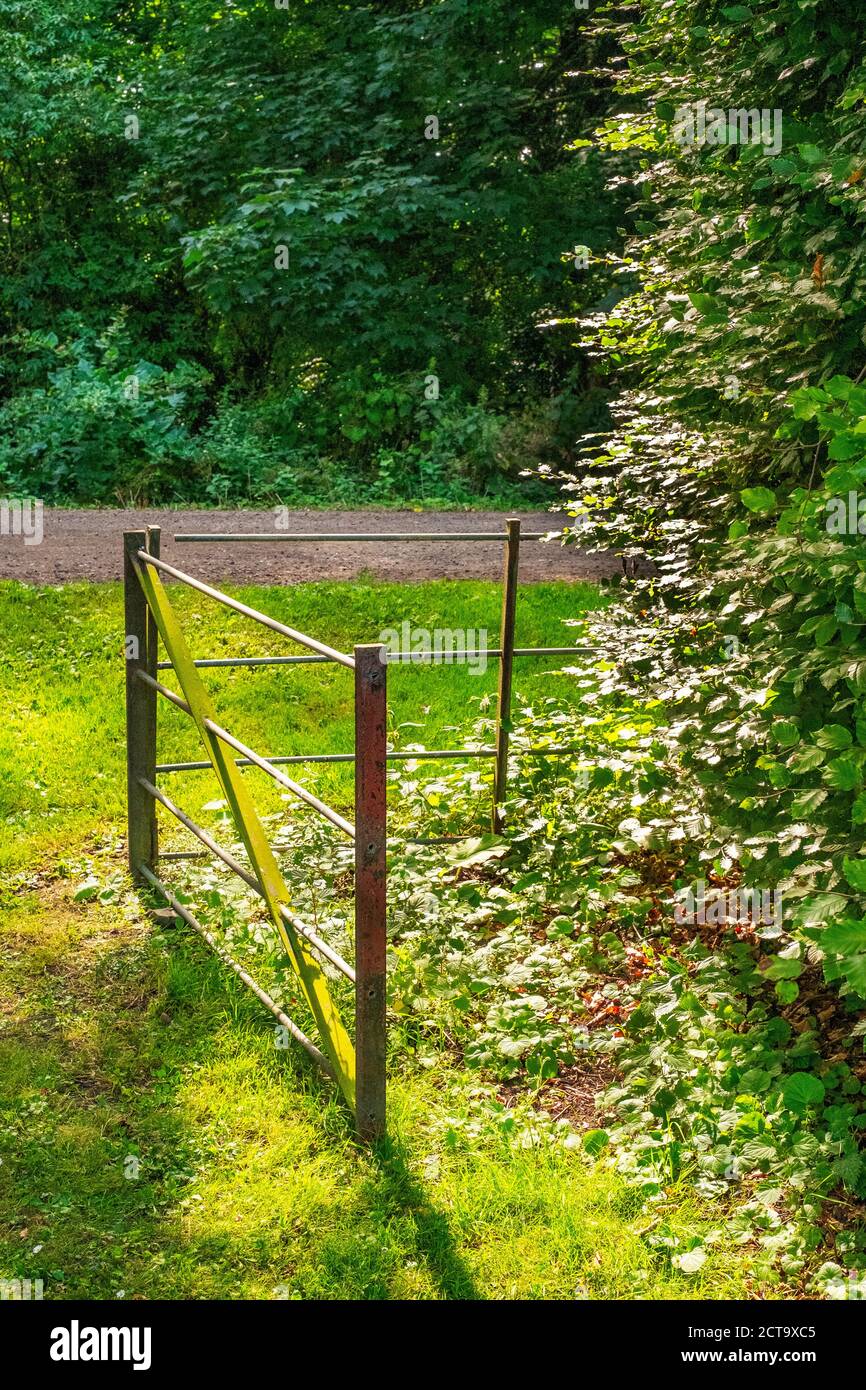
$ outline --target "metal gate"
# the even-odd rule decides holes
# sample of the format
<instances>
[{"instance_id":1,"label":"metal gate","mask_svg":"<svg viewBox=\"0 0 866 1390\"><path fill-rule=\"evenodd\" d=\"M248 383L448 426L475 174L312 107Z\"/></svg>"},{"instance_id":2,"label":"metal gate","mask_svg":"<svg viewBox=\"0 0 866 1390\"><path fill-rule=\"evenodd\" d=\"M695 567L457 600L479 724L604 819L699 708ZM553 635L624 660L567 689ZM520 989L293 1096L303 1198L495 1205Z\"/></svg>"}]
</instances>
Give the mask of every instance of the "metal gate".
<instances>
[{"instance_id":1,"label":"metal gate","mask_svg":"<svg viewBox=\"0 0 866 1390\"><path fill-rule=\"evenodd\" d=\"M158 890L179 916L193 927L336 1082L354 1114L359 1137L373 1141L384 1133L386 1120L386 777L388 760L490 758L493 762L493 826L500 830L510 747L513 658L580 654L585 647L514 647L521 522L510 518L506 533L408 533L404 539L504 541L503 596L500 647L470 654L498 659L499 673L495 747L475 749L443 749L404 753L387 750L387 666L382 644L358 644L350 656L284 624L161 560L159 527L124 533L128 821L128 857L133 878ZM199 668L267 666L321 661L337 663L354 673L355 752L263 757L223 728L199 674ZM217 941L159 877L156 807L158 803L263 899L318 1028L318 1047ZM294 914L290 894L244 780L242 768L256 766L354 841L355 965L351 965ZM308 655L193 659L162 579L162 574L307 649ZM188 816L157 784L159 774L213 769L250 863L247 869ZM280 770L282 765L309 762L354 762L354 824ZM157 697L183 711L196 725L207 758L203 761L157 762ZM178 535L175 541L383 541L404 536L281 534ZM354 1045L336 1008L320 958L351 980L355 994ZM522 757L574 756L580 749L547 746L514 750ZM160 669L173 669L183 695L176 694L158 679ZM160 638L168 659L157 659ZM537 533L525 539L546 539L549 533ZM167 854L165 860L188 856Z\"/></svg>"},{"instance_id":2,"label":"metal gate","mask_svg":"<svg viewBox=\"0 0 866 1390\"><path fill-rule=\"evenodd\" d=\"M171 905L213 945L217 943L157 876L157 801L262 897L318 1027L320 1050L220 948L220 952L289 1029L290 1034L335 1078L355 1115L359 1136L376 1139L385 1128L386 780L386 668L380 645L357 645L351 657L290 628L166 564L159 557L159 531L153 528L124 534L127 697L128 843L132 876L157 888ZM355 713L355 824L349 822L221 727L161 578L162 573L347 668L354 673ZM324 816L355 842L355 969L295 916L287 888L234 754L261 769ZM216 776L249 861L250 873L156 786L156 696L165 698L195 721L208 761ZM319 957L337 967L355 986L355 1037L354 1046L335 1005ZM184 696L178 696L156 678L161 665L173 668ZM169 662L158 663L158 639L162 639Z\"/></svg>"}]
</instances>

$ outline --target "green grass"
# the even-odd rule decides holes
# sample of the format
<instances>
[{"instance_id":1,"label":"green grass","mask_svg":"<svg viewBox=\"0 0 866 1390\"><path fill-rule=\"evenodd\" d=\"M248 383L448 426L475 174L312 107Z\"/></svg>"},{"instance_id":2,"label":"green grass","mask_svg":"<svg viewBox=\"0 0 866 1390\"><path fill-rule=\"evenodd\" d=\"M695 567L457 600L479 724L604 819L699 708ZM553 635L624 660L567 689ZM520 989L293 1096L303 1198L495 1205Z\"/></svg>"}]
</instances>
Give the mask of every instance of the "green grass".
<instances>
[{"instance_id":1,"label":"green grass","mask_svg":"<svg viewBox=\"0 0 866 1390\"><path fill-rule=\"evenodd\" d=\"M474 1146L449 1144L444 1120L467 1105L461 1079L447 1072L395 1075L390 1088L391 1140L374 1155L358 1150L335 1094L294 1052L278 1052L261 1009L191 934L171 928L161 938L129 904L109 909L69 903L60 882L4 915L3 936L11 964L2 989L8 1023L0 1049L4 1186L0 1198L0 1276L43 1278L46 1297L253 1298L658 1298L743 1296L746 1281L742 1255L730 1247L715 1250L712 1275L692 1280L670 1269L640 1238L652 1220L639 1214L640 1199L576 1152L508 1148L494 1139ZM707 1230L707 1220L687 1202L667 1217L681 1233ZM128 1177L130 1158L139 1158L138 1177Z\"/></svg>"},{"instance_id":2,"label":"green grass","mask_svg":"<svg viewBox=\"0 0 866 1390\"><path fill-rule=\"evenodd\" d=\"M122 590L119 585L76 585L41 590L9 582L0 585L4 641L0 688L6 717L0 730L0 817L8 830L0 846L0 866L64 850L98 825L121 828L125 813L125 736ZM497 647L501 586L478 582L441 582L415 585L362 582L227 590L292 626L346 651L407 619L416 628L488 629L488 645ZM353 748L352 673L334 664L203 672L223 723L231 732L263 754L348 752ZM497 667L492 661L484 674L473 674L467 666L393 665L389 671L389 705L395 745L420 742L429 747L453 747L456 727L496 693ZM184 588L170 587L194 657L293 654L300 650L283 638ZM593 585L559 583L524 586L519 599L517 645L566 645L578 639L566 622L604 601ZM159 701L159 761L197 760L204 756L192 723L165 701ZM563 690L557 659L521 659L516 676L516 692L534 700ZM330 800L346 806L351 795L351 769L325 765L304 769L304 781ZM165 778L191 814L217 794L217 783L208 772ZM279 797L263 773L250 776L263 810L279 807ZM176 688L172 673L162 678Z\"/></svg>"},{"instance_id":3,"label":"green grass","mask_svg":"<svg viewBox=\"0 0 866 1390\"><path fill-rule=\"evenodd\" d=\"M445 1055L429 1070L395 1055L389 1085L389 1139L372 1153L355 1146L348 1114L301 1054L276 1050L267 1015L189 930L155 924L128 885L106 905L73 898L84 858L105 878L123 867L124 756L121 600L118 586L77 586L41 591L7 583L0 592L5 657L0 672L6 718L0 732L6 881L0 918L0 952L7 964L0 987L0 1277L43 1278L46 1297L409 1299L736 1298L750 1293L750 1253L719 1239L698 1275L685 1276L642 1237L663 1222L682 1238L707 1233L719 1220L684 1194L648 1215L634 1192L579 1150L508 1145L504 1137L466 1128L479 1078L455 1071ZM496 626L498 588L484 584L375 585L360 583L239 591L247 600L344 648L406 618L425 626ZM227 725L265 751L337 750L351 747L350 681L345 670L315 667L208 677ZM451 741L453 729L494 686L495 670L480 679L457 669L395 668L389 688L394 726L421 721L411 737ZM562 620L602 601L591 587L544 584L521 594L519 641L528 645L563 641ZM278 641L185 594L180 604L196 655L282 650ZM160 756L198 755L181 714L161 713ZM536 700L564 680L533 667L518 678L518 688ZM181 800L192 809L215 791L209 777L189 774ZM345 797L347 783L334 780L330 790Z\"/></svg>"}]
</instances>

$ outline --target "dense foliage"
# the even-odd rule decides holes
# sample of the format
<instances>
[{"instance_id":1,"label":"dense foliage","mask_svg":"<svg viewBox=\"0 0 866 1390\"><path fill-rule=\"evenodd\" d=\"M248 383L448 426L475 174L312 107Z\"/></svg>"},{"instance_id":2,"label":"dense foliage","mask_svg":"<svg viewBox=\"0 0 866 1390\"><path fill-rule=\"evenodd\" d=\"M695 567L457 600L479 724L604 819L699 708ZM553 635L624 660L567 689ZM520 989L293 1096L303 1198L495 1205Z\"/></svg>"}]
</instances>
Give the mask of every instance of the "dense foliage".
<instances>
[{"instance_id":1,"label":"dense foliage","mask_svg":"<svg viewBox=\"0 0 866 1390\"><path fill-rule=\"evenodd\" d=\"M590 15L553 0L516 9L502 0L444 0L356 7L338 1L230 4L96 1L84 11L70 0L0 0L3 113L0 117L0 328L5 348L0 411L0 489L68 500L364 500L406 496L431 501L505 492L531 458L566 459L576 426L604 418L604 401L582 357L575 358L561 319L604 302L610 284L575 248L605 249L617 226L618 200L602 197L602 160L587 138L609 103L610 80L586 76L612 42L589 28Z\"/></svg>"},{"instance_id":2,"label":"dense foliage","mask_svg":"<svg viewBox=\"0 0 866 1390\"><path fill-rule=\"evenodd\" d=\"M607 687L648 701L677 772L667 778L670 800L661 816L638 808L627 826L635 845L677 855L678 884L748 885L782 893L784 919L737 946L734 931L717 963L692 961L690 983L664 984L633 1017L630 1028L644 1054L628 1066L631 1083L647 1090L662 1126L653 1144L685 1143L693 1158L712 1135L752 1130L745 1162L782 1176L781 1189L864 1191L860 1151L863 1011L866 1006L866 646L863 641L866 572L857 507L866 468L864 249L866 41L859 4L797 0L740 5L717 0L645 1L617 30L629 60L620 88L629 112L611 116L598 138L604 147L640 155L633 186L635 227L619 266L632 291L610 314L584 317L581 333L617 380L616 429L600 446L588 439L581 465L564 481L576 513L591 517L599 542L650 555L656 571L596 630L612 662ZM708 1131L706 1100L727 1074L744 1093L750 1115L719 1109ZM774 1077L793 1066L807 1078L802 1095L773 1112ZM789 1148L787 1117L813 1105L819 1118L812 1141ZM757 965L775 987L776 1018L751 1002ZM737 113L751 109L781 138L761 141ZM840 988L838 1007L814 991L815 976ZM699 112L705 131L718 111L715 139L697 140ZM707 1025L708 1006L734 1026ZM647 1121L638 1104L635 1134Z\"/></svg>"},{"instance_id":3,"label":"dense foliage","mask_svg":"<svg viewBox=\"0 0 866 1390\"><path fill-rule=\"evenodd\" d=\"M838 1297L860 1297L866 1282L843 1274L866 1260L866 1231L825 1221L821 1198L841 1185L861 1193L859 1143L865 1125L862 1059L845 1057L844 1009L827 1019L825 990L815 969L803 985L812 1006L823 1011L822 1027L801 1028L778 1011L777 982L790 982L792 957L769 946L750 925L735 940L723 925L702 937L690 928L673 929L665 899L679 866L661 837L655 855L640 848L638 822L615 824L628 803L664 810L667 797L657 771L665 757L664 734L637 705L624 709L614 695L580 712L554 698L520 710L515 743L560 742L563 727L582 745L573 760L520 760L508 805L508 834L469 837L490 797L490 774L478 765L435 770L421 758L393 772L389 898L389 992L392 1065L406 1074L431 1069L441 1084L455 1061L478 1079L444 1126L444 1141L458 1152L496 1132L518 1147L562 1147L608 1163L628 1178L650 1218L646 1238L651 1250L692 1275L727 1241L751 1245L755 1275L771 1286L781 1280ZM277 813L268 822L302 915L343 952L352 952L352 850L314 816ZM256 974L266 969L274 993L302 1011L291 969L274 943L257 898L216 864L187 872L188 898ZM686 1186L717 1206L719 1229L686 1241L676 1238L663 1214ZM617 1077L597 1101L604 1129L592 1118L594 1106L561 1112L574 1084L594 1092L613 1076ZM208 806L220 840L233 833L224 802ZM466 743L490 739L489 719L466 730ZM392 734L404 752L416 747L413 727ZM349 1010L352 991L331 971L333 987ZM96 895L100 881L94 876L78 892ZM830 1063L823 1056L828 1037L836 1050Z\"/></svg>"}]
</instances>

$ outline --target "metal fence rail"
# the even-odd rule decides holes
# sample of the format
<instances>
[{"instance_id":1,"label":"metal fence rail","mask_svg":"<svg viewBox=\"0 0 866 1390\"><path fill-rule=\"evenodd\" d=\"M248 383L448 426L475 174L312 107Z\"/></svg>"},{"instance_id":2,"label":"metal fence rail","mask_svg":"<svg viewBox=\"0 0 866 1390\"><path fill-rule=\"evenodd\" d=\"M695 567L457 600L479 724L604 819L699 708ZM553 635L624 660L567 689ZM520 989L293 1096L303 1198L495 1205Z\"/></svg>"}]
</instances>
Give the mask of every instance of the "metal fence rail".
<instances>
[{"instance_id":1,"label":"metal fence rail","mask_svg":"<svg viewBox=\"0 0 866 1390\"><path fill-rule=\"evenodd\" d=\"M142 548L137 551L136 559L161 571L228 608L269 628L318 653L324 657L352 669L354 665L354 659L252 608L157 558L154 554Z\"/></svg>"},{"instance_id":2,"label":"metal fence rail","mask_svg":"<svg viewBox=\"0 0 866 1390\"><path fill-rule=\"evenodd\" d=\"M386 751L386 761L407 761L460 760L478 758L495 758L498 752L495 748L398 751ZM327 754L271 755L266 760L271 766L313 763L354 763L355 753ZM510 750L510 757L527 756L537 758L579 755L583 751L579 746L563 747L547 747L541 746L526 748L512 746ZM206 760L157 764L157 772L168 773L211 769L212 764ZM242 768L255 765L250 759L241 757L234 760L236 766Z\"/></svg>"},{"instance_id":3,"label":"metal fence rail","mask_svg":"<svg viewBox=\"0 0 866 1390\"><path fill-rule=\"evenodd\" d=\"M261 612L161 560L159 528L124 534L126 654L128 838L129 864L134 877L160 893L184 921L193 927L340 1087L355 1116L358 1135L371 1141L385 1130L386 964L386 768L390 761L489 759L494 763L493 825L500 830L510 758L575 757L579 747L511 746L511 704L514 658L581 656L594 650L586 646L520 648L514 645L521 533L519 520L508 519L506 533L215 533L176 535L176 542L197 542L504 541L500 646L471 652L410 654L389 658L381 644L358 644L350 656ZM223 728L199 675L200 669L274 667L334 662L354 672L355 751L263 756ZM161 857L168 861L213 855L264 901L319 1031L321 1048L300 1029L165 885L158 876L157 804L205 846L203 851L175 851ZM355 967L294 914L288 890L241 773L250 766L260 770L355 842ZM470 661L483 656L499 661L495 746L463 749L388 750L387 744L387 665L396 663ZM307 649L306 654L192 659L162 580L163 575ZM247 868L157 786L158 775L208 769L216 775L249 863ZM278 769L283 765L304 764L352 764L354 771L354 824ZM156 757L158 695L195 722L207 758L158 763ZM353 1045L339 1016L317 956L352 982L355 994L355 1036ZM182 693L175 692L157 678L160 671L173 669ZM532 532L522 539L545 540L560 533ZM160 638L168 659L157 660Z\"/></svg>"},{"instance_id":4,"label":"metal fence rail","mask_svg":"<svg viewBox=\"0 0 866 1390\"><path fill-rule=\"evenodd\" d=\"M298 656L196 659L194 663L196 668L267 667L283 665L326 663L332 661L330 657L315 655ZM446 665L459 664L480 658L499 658L503 655L500 647L474 650L466 650L453 654L453 658L433 653L412 653L388 654L388 664L409 664L429 662ZM595 649L585 646L553 647L513 648L513 657L535 657L594 654ZM157 662L157 669L171 669L171 662Z\"/></svg>"},{"instance_id":5,"label":"metal fence rail","mask_svg":"<svg viewBox=\"0 0 866 1390\"><path fill-rule=\"evenodd\" d=\"M175 535L174 540L180 543L272 542L307 543L412 541L427 542L439 541L502 542L502 532L422 532L340 533L290 532L276 531L255 533L180 533ZM559 531L523 533L523 540L549 541L564 534Z\"/></svg>"}]
</instances>

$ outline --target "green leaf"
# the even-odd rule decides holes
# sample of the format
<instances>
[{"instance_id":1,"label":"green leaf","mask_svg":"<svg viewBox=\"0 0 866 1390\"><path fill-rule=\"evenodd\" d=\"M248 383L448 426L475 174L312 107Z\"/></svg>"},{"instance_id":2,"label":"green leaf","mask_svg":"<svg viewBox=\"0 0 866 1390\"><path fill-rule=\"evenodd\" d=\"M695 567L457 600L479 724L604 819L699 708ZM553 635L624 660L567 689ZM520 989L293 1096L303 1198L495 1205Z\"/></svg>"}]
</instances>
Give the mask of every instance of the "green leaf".
<instances>
[{"instance_id":1,"label":"green leaf","mask_svg":"<svg viewBox=\"0 0 866 1390\"><path fill-rule=\"evenodd\" d=\"M582 1137L583 1147L592 1157L597 1156L610 1142L608 1133L602 1129L592 1129L585 1132Z\"/></svg>"},{"instance_id":2,"label":"green leaf","mask_svg":"<svg viewBox=\"0 0 866 1390\"><path fill-rule=\"evenodd\" d=\"M712 295L705 293L696 292L694 293L689 293L688 297L693 306L703 315L719 314L725 311L720 302Z\"/></svg>"},{"instance_id":3,"label":"green leaf","mask_svg":"<svg viewBox=\"0 0 866 1390\"><path fill-rule=\"evenodd\" d=\"M802 819L810 816L827 800L828 794L827 789L819 787L799 793L791 803L790 812L794 819Z\"/></svg>"},{"instance_id":4,"label":"green leaf","mask_svg":"<svg viewBox=\"0 0 866 1390\"><path fill-rule=\"evenodd\" d=\"M764 514L773 511L777 504L775 494L767 487L754 487L741 490L740 497L745 506L753 512Z\"/></svg>"},{"instance_id":5,"label":"green leaf","mask_svg":"<svg viewBox=\"0 0 866 1390\"><path fill-rule=\"evenodd\" d=\"M825 726L814 735L815 741L820 747L831 750L841 750L849 748L853 745L853 738L849 729L839 724L831 724Z\"/></svg>"},{"instance_id":6,"label":"green leaf","mask_svg":"<svg viewBox=\"0 0 866 1390\"><path fill-rule=\"evenodd\" d=\"M800 774L816 770L824 763L826 754L820 748L813 746L806 746L791 756L788 763L791 770Z\"/></svg>"},{"instance_id":7,"label":"green leaf","mask_svg":"<svg viewBox=\"0 0 866 1390\"><path fill-rule=\"evenodd\" d=\"M749 1164L766 1169L777 1160L777 1149L763 1140L754 1139L744 1144L742 1152L743 1157Z\"/></svg>"},{"instance_id":8,"label":"green leaf","mask_svg":"<svg viewBox=\"0 0 866 1390\"><path fill-rule=\"evenodd\" d=\"M859 953L844 961L844 974L846 979L855 991L861 996L866 998L866 953Z\"/></svg>"},{"instance_id":9,"label":"green leaf","mask_svg":"<svg viewBox=\"0 0 866 1390\"><path fill-rule=\"evenodd\" d=\"M771 1073L762 1068L752 1068L741 1075L738 1085L741 1092L747 1094L755 1094L767 1089L772 1079Z\"/></svg>"},{"instance_id":10,"label":"green leaf","mask_svg":"<svg viewBox=\"0 0 866 1390\"><path fill-rule=\"evenodd\" d=\"M861 951L866 951L866 918L858 920L846 920L833 923L825 928L818 939L818 943L822 950L834 952L844 955L853 955Z\"/></svg>"},{"instance_id":11,"label":"green leaf","mask_svg":"<svg viewBox=\"0 0 866 1390\"><path fill-rule=\"evenodd\" d=\"M499 837L491 834L480 837L476 837L463 841L459 847L449 850L447 858L454 864L465 867L483 863L495 858L505 855L508 851L508 845Z\"/></svg>"},{"instance_id":12,"label":"green leaf","mask_svg":"<svg viewBox=\"0 0 866 1390\"><path fill-rule=\"evenodd\" d=\"M796 979L803 973L804 963L798 959L776 956L765 971L767 978L778 980Z\"/></svg>"},{"instance_id":13,"label":"green leaf","mask_svg":"<svg viewBox=\"0 0 866 1390\"><path fill-rule=\"evenodd\" d=\"M843 860L843 872L846 879L858 892L866 892L866 858L855 859L846 857Z\"/></svg>"},{"instance_id":14,"label":"green leaf","mask_svg":"<svg viewBox=\"0 0 866 1390\"><path fill-rule=\"evenodd\" d=\"M576 924L574 920L564 915L560 915L551 920L546 929L547 938L554 939L572 935L575 932Z\"/></svg>"},{"instance_id":15,"label":"green leaf","mask_svg":"<svg viewBox=\"0 0 866 1390\"><path fill-rule=\"evenodd\" d=\"M698 1272L705 1262L707 1257L705 1250L701 1247L696 1247L689 1251L673 1256L672 1263L684 1273L690 1274Z\"/></svg>"},{"instance_id":16,"label":"green leaf","mask_svg":"<svg viewBox=\"0 0 866 1390\"><path fill-rule=\"evenodd\" d=\"M815 630L815 642L818 647L827 646L837 631L838 625L835 616L829 615L820 621Z\"/></svg>"},{"instance_id":17,"label":"green leaf","mask_svg":"<svg viewBox=\"0 0 866 1390\"><path fill-rule=\"evenodd\" d=\"M822 1103L826 1094L824 1085L817 1076L804 1072L795 1072L784 1078L782 1085L782 1094L785 1105L790 1109L800 1113L809 1106Z\"/></svg>"},{"instance_id":18,"label":"green leaf","mask_svg":"<svg viewBox=\"0 0 866 1390\"><path fill-rule=\"evenodd\" d=\"M863 438L851 437L843 434L835 437L828 447L828 455L830 459L845 461L862 456L866 450L866 442Z\"/></svg>"},{"instance_id":19,"label":"green leaf","mask_svg":"<svg viewBox=\"0 0 866 1390\"><path fill-rule=\"evenodd\" d=\"M847 791L855 790L860 785L862 780L860 770L851 759L842 757L834 760L828 764L823 773L824 782L838 790Z\"/></svg>"},{"instance_id":20,"label":"green leaf","mask_svg":"<svg viewBox=\"0 0 866 1390\"><path fill-rule=\"evenodd\" d=\"M849 908L848 897L835 893L824 893L805 900L799 905L794 917L795 924L802 927L811 927L824 926Z\"/></svg>"}]
</instances>

